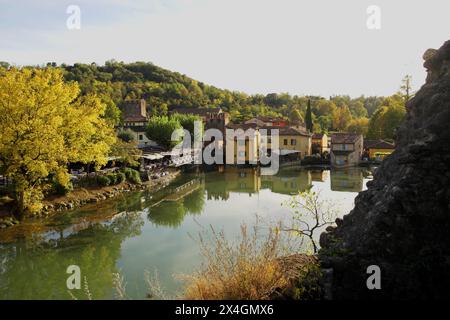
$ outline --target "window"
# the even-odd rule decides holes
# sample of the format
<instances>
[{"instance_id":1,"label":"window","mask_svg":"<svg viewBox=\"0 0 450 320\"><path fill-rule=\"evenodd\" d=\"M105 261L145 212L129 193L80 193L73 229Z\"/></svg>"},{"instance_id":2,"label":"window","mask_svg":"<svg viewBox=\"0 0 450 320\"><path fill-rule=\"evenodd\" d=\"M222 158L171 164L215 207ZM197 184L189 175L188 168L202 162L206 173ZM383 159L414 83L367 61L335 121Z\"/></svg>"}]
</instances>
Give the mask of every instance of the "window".
<instances>
[{"instance_id":1,"label":"window","mask_svg":"<svg viewBox=\"0 0 450 320\"><path fill-rule=\"evenodd\" d=\"M139 140L143 140L143 135L141 134L139 134Z\"/></svg>"},{"instance_id":2,"label":"window","mask_svg":"<svg viewBox=\"0 0 450 320\"><path fill-rule=\"evenodd\" d=\"M245 157L246 153L245 151L240 151L239 154L240 157Z\"/></svg>"},{"instance_id":3,"label":"window","mask_svg":"<svg viewBox=\"0 0 450 320\"><path fill-rule=\"evenodd\" d=\"M291 145L294 146L296 145L296 139L291 139Z\"/></svg>"},{"instance_id":4,"label":"window","mask_svg":"<svg viewBox=\"0 0 450 320\"><path fill-rule=\"evenodd\" d=\"M288 145L288 139L284 139L284 145Z\"/></svg>"}]
</instances>

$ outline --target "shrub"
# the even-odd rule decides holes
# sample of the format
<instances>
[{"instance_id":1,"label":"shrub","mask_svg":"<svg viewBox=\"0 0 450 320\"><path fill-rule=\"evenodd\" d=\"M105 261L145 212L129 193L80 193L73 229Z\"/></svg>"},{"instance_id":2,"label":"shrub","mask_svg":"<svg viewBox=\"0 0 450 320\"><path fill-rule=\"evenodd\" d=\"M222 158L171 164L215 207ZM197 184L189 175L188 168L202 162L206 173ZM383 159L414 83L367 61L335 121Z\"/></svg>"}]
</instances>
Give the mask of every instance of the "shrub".
<instances>
[{"instance_id":1,"label":"shrub","mask_svg":"<svg viewBox=\"0 0 450 320\"><path fill-rule=\"evenodd\" d=\"M108 174L107 177L110 181L111 182L108 184L113 185L117 184L117 178L116 174Z\"/></svg>"},{"instance_id":2,"label":"shrub","mask_svg":"<svg viewBox=\"0 0 450 320\"><path fill-rule=\"evenodd\" d=\"M125 181L126 179L126 175L122 172L118 172L116 175L116 179L118 184L119 184Z\"/></svg>"},{"instance_id":3,"label":"shrub","mask_svg":"<svg viewBox=\"0 0 450 320\"><path fill-rule=\"evenodd\" d=\"M270 231L266 238L261 243L255 227L253 235L249 235L245 224L241 229L241 238L239 243L234 243L227 240L222 232L216 233L213 229L213 245L208 244L200 237L200 245L202 254L206 260L206 264L198 271L192 275L182 277L187 283L182 299L197 299L208 300L212 299L249 300L271 299L279 289L287 287L289 282L284 273L281 264L277 261L283 252L279 232Z\"/></svg>"},{"instance_id":4,"label":"shrub","mask_svg":"<svg viewBox=\"0 0 450 320\"><path fill-rule=\"evenodd\" d=\"M107 176L98 176L97 179L97 184L100 186L106 186L110 185L111 181L110 180Z\"/></svg>"},{"instance_id":5,"label":"shrub","mask_svg":"<svg viewBox=\"0 0 450 320\"><path fill-rule=\"evenodd\" d=\"M70 192L73 191L73 184L70 182L65 186L60 183L56 182L54 182L52 187L55 194L60 195L66 195Z\"/></svg>"},{"instance_id":6,"label":"shrub","mask_svg":"<svg viewBox=\"0 0 450 320\"><path fill-rule=\"evenodd\" d=\"M137 184L141 184L142 180L141 182L140 174L138 171L130 168L125 168L122 170L125 175L127 180L132 183Z\"/></svg>"}]
</instances>

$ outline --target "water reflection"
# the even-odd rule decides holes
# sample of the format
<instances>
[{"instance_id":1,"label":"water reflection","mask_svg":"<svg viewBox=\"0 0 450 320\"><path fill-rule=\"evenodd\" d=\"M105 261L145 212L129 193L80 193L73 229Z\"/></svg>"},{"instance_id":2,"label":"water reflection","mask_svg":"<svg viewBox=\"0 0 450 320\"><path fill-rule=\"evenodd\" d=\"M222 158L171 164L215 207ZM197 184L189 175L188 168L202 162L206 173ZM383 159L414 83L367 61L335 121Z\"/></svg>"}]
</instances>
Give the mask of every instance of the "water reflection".
<instances>
[{"instance_id":1,"label":"water reflection","mask_svg":"<svg viewBox=\"0 0 450 320\"><path fill-rule=\"evenodd\" d=\"M87 283L90 291L94 299L104 299L112 297L112 274L118 272L116 263L121 253L121 244L126 238L137 236L140 232L143 221L139 214L131 213L117 216L106 224L96 223L91 224L86 228L74 229L71 234L64 236L64 232L60 232L59 237L40 241L29 239L23 239L13 244L6 244L0 245L0 299L70 299L66 284L67 275L66 270L69 265L77 265L81 268L83 281ZM80 299L87 298L82 290L73 290L73 295ZM58 231L65 231L61 226Z\"/></svg>"},{"instance_id":2,"label":"water reflection","mask_svg":"<svg viewBox=\"0 0 450 320\"><path fill-rule=\"evenodd\" d=\"M281 207L282 201L299 192L319 187L323 189L327 198L344 200L350 208L355 194L342 193L340 198L335 191L359 192L363 189L363 180L369 173L358 169L338 171L306 170L287 167L274 176L260 176L256 170L249 168L228 168L223 172L183 174L167 188L158 192L140 192L124 195L115 200L85 207L81 210L63 214L43 221L31 221L10 229L0 231L0 299L70 299L66 286L66 268L73 263L81 267L83 279L87 279L90 291L95 299L104 299L113 297L112 274L120 271L127 276L126 280L135 283L128 288L135 291L133 298L145 298L145 289L141 288L144 270L153 266L168 273L163 275L165 284L170 283L172 275L182 266L188 268L195 266L198 260L195 244L190 242L186 234L197 232L198 226L194 220L199 219L203 225L213 224L217 228L223 228L229 233L238 230L242 220L257 212L268 216L281 214L286 210ZM82 290L73 294L79 298L86 298Z\"/></svg>"}]
</instances>

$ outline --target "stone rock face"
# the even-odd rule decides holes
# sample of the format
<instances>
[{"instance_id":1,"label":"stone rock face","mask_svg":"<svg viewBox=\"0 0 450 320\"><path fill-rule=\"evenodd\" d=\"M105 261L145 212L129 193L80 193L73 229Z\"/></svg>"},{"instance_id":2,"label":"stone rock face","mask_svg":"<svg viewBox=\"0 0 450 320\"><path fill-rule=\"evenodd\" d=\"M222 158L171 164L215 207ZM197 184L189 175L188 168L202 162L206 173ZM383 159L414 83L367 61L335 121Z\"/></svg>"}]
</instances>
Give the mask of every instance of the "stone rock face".
<instances>
[{"instance_id":1,"label":"stone rock face","mask_svg":"<svg viewBox=\"0 0 450 320\"><path fill-rule=\"evenodd\" d=\"M375 173L373 181L368 183L368 190L362 192L356 197L354 209L339 222L337 228L322 234L320 240L322 249L319 254L323 268L333 268L333 277L331 286L334 299L377 299L450 298L450 99L450 40L438 50L427 50L424 56L425 61L424 65L428 73L426 82L413 98L407 103L407 116L401 127L397 130L396 143L396 151L385 160ZM366 272L369 265L378 265L381 270L381 290L369 290L366 284L367 278L371 275Z\"/></svg>"}]
</instances>

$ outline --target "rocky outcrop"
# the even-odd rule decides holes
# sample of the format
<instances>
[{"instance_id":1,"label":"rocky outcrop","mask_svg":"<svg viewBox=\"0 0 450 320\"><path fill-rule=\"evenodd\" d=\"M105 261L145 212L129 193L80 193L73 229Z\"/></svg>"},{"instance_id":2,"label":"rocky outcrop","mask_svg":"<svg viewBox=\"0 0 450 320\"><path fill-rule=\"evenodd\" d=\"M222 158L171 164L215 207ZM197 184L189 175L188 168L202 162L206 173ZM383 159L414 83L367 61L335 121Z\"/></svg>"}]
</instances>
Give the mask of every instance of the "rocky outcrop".
<instances>
[{"instance_id":1,"label":"rocky outcrop","mask_svg":"<svg viewBox=\"0 0 450 320\"><path fill-rule=\"evenodd\" d=\"M450 40L438 50L429 49L424 53L425 64L428 74L426 82L407 104L407 116L401 127L397 130L396 151L385 160L375 174L373 181L368 183L368 190L362 192L356 197L354 209L340 221L334 229L322 234L320 240L321 245L320 258L322 266L328 273L332 273L331 287L334 299L373 299L450 298L450 96ZM378 265L381 270L381 289L368 290L366 283L368 276L367 267L371 265Z\"/></svg>"}]
</instances>

